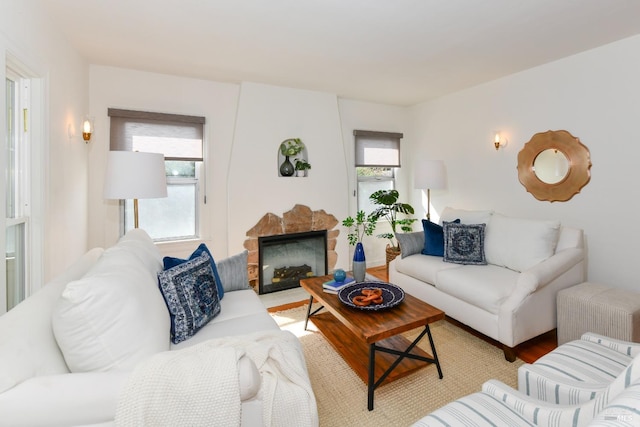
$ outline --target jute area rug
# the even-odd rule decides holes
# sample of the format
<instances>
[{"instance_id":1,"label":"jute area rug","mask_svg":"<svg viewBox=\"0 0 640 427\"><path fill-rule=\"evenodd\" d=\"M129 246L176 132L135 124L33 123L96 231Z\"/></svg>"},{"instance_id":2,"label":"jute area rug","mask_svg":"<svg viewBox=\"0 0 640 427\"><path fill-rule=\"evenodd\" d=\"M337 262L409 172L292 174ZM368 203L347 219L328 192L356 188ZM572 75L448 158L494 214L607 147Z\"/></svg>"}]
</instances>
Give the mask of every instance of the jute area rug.
<instances>
[{"instance_id":1,"label":"jute area rug","mask_svg":"<svg viewBox=\"0 0 640 427\"><path fill-rule=\"evenodd\" d=\"M310 321L307 332L303 330L307 304L303 306L271 313L281 329L288 330L298 336L303 347L310 378L317 402L321 427L380 426L409 426L425 415L455 399L480 390L483 383L493 377L517 389L517 369L524 363L519 359L512 363L506 362L502 350L443 320L431 325L431 330L443 373L443 379L439 379L435 365L430 365L406 377L381 386L375 390L375 407L373 411L367 411L367 386L350 368ZM418 345L431 354L427 336ZM421 328L404 334L412 340L417 336Z\"/></svg>"}]
</instances>

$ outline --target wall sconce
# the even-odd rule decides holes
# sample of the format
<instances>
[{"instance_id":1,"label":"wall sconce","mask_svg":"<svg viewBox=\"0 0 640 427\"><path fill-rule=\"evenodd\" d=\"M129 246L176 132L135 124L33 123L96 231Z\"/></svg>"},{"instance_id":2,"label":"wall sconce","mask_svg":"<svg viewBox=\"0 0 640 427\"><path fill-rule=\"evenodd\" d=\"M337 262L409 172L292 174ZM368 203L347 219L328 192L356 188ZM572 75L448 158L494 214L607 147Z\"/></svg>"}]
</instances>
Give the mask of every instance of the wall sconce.
<instances>
[{"instance_id":1,"label":"wall sconce","mask_svg":"<svg viewBox=\"0 0 640 427\"><path fill-rule=\"evenodd\" d=\"M494 140L493 140L496 151L500 149L502 147L506 146L507 142L508 142L506 138L502 137L500 131L495 131L494 134Z\"/></svg>"},{"instance_id":2,"label":"wall sconce","mask_svg":"<svg viewBox=\"0 0 640 427\"><path fill-rule=\"evenodd\" d=\"M94 129L93 119L89 117L85 117L82 123L82 133L84 141L87 143L90 141L92 133L93 133Z\"/></svg>"}]
</instances>

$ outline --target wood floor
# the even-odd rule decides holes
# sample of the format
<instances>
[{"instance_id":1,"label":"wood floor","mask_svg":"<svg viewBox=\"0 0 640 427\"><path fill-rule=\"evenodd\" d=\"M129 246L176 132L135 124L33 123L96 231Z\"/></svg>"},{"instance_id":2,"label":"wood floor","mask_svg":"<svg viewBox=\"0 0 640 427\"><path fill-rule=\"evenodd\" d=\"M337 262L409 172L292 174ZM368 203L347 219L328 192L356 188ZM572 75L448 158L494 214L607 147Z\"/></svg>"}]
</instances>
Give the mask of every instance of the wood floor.
<instances>
[{"instance_id":1,"label":"wood floor","mask_svg":"<svg viewBox=\"0 0 640 427\"><path fill-rule=\"evenodd\" d=\"M539 358L557 347L557 338L556 331L554 330L521 344L516 347L516 356L527 363L532 363ZM485 336L453 319L447 317L446 320L462 328L476 336L500 348L503 348L500 343L490 338ZM388 281L386 266L368 268L366 272L384 281Z\"/></svg>"}]
</instances>

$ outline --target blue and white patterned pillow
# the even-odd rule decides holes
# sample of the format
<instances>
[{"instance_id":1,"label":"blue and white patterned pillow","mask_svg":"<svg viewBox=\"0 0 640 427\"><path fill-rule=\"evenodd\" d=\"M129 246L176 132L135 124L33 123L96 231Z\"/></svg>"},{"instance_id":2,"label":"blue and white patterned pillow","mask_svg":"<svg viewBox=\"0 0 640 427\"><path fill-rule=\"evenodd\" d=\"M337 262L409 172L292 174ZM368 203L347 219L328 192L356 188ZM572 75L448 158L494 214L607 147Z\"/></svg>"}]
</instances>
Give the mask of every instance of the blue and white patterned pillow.
<instances>
[{"instance_id":1,"label":"blue and white patterned pillow","mask_svg":"<svg viewBox=\"0 0 640 427\"><path fill-rule=\"evenodd\" d=\"M452 263L462 264L483 265L487 264L484 251L484 236L486 224L461 224L445 222L443 226L444 236L444 261Z\"/></svg>"},{"instance_id":2,"label":"blue and white patterned pillow","mask_svg":"<svg viewBox=\"0 0 640 427\"><path fill-rule=\"evenodd\" d=\"M169 310L171 321L171 339L174 344L184 341L192 336L212 319L220 313L221 308L216 283L211 265L211 259L206 251L199 256L176 266L158 273L159 286Z\"/></svg>"},{"instance_id":3,"label":"blue and white patterned pillow","mask_svg":"<svg viewBox=\"0 0 640 427\"><path fill-rule=\"evenodd\" d=\"M214 277L218 291L218 295L220 300L224 298L224 291L217 269L215 261L212 254L204 243L201 243L191 255L188 259L183 259L171 257L164 257L163 260L164 270L167 270L180 264L198 257L205 251L209 256L211 261L211 265Z\"/></svg>"}]
</instances>

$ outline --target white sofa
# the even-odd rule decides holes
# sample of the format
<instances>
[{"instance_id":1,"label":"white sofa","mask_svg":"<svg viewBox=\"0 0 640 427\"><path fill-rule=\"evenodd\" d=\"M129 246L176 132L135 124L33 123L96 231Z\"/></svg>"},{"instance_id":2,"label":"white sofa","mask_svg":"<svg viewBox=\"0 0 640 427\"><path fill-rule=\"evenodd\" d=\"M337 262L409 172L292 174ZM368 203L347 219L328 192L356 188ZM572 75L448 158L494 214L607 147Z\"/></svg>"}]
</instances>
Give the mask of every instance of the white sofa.
<instances>
[{"instance_id":1,"label":"white sofa","mask_svg":"<svg viewBox=\"0 0 640 427\"><path fill-rule=\"evenodd\" d=\"M278 327L246 280L246 252L216 263L225 289L220 313L189 339L178 344L170 343L170 323L168 310L158 286L157 273L162 270L162 257L148 235L143 230L132 230L110 249L91 249L62 274L0 318L0 426L62 426L112 424L124 389L132 372L159 354L166 354L214 339L253 336L260 331L279 331ZM262 384L265 380L253 360L245 354L237 361L237 367L241 407L241 421L243 426L263 425ZM306 375L306 367L300 344L296 339L293 352L287 352L288 363ZM313 407L308 410L313 414L304 424L317 425L317 415L308 377L304 376L304 387L310 395L306 399ZM244 273L237 266L244 259Z\"/></svg>"},{"instance_id":2,"label":"white sofa","mask_svg":"<svg viewBox=\"0 0 640 427\"><path fill-rule=\"evenodd\" d=\"M407 292L443 310L450 317L501 343L507 360L515 361L514 346L556 328L556 294L560 290L585 281L585 252L582 229L560 226L559 221L539 221L508 217L491 211L470 211L447 208L442 211L441 220L448 222L459 219L462 224L485 224L484 252L486 256L487 265L467 265L442 261L443 257L422 254L419 249L421 232L416 232L399 238L403 253L389 264L389 281L401 287Z\"/></svg>"}]
</instances>

